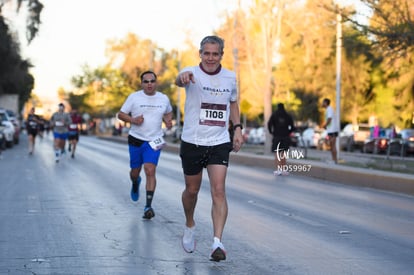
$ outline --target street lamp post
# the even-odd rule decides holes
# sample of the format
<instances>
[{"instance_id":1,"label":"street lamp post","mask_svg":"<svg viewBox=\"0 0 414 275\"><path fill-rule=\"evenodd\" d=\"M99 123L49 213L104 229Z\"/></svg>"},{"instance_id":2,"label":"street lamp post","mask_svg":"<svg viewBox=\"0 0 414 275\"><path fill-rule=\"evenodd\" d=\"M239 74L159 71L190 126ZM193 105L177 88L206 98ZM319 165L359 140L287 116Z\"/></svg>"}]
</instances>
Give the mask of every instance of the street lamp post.
<instances>
[{"instance_id":1,"label":"street lamp post","mask_svg":"<svg viewBox=\"0 0 414 275\"><path fill-rule=\"evenodd\" d=\"M337 128L340 133L341 127L340 118L341 118L340 114L341 106L341 63L342 41L342 17L339 11L336 18L337 20L336 47L336 106ZM339 161L340 149L340 136L338 132L338 137L335 145L337 150L337 158Z\"/></svg>"}]
</instances>

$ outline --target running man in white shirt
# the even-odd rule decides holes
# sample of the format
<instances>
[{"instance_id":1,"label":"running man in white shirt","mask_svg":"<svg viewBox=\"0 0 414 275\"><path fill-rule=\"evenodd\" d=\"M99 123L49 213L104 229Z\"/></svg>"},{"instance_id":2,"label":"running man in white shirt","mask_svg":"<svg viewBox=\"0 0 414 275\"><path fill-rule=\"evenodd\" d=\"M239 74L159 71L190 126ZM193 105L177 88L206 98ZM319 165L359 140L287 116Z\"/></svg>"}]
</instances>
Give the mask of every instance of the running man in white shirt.
<instances>
[{"instance_id":1,"label":"running man in white shirt","mask_svg":"<svg viewBox=\"0 0 414 275\"><path fill-rule=\"evenodd\" d=\"M336 139L338 136L338 129L336 117L334 111L334 110L330 105L330 100L327 98L325 98L322 103L322 107L326 108L325 117L325 121L321 128L323 128L327 130L327 134L329 137L329 141L331 152L332 158L332 160L336 165L338 161L337 156L336 143Z\"/></svg>"},{"instance_id":2,"label":"running man in white shirt","mask_svg":"<svg viewBox=\"0 0 414 275\"><path fill-rule=\"evenodd\" d=\"M224 51L224 41L216 36L207 36L201 41L199 52L201 63L197 66L184 68L177 77L175 83L180 87L185 87L186 92L185 113L181 142L180 154L185 180L185 189L182 194L182 200L186 221L182 243L185 252L192 253L195 249L195 228L194 213L202 179L203 168L206 168L209 178L212 198L213 242L211 254L211 260L218 261L226 259L226 252L221 240L228 213L228 209L225 188L225 183L230 151L238 152L243 143L238 102L236 78L235 73L222 67L221 62ZM234 133L233 142L231 142L228 128L230 119L233 123Z\"/></svg>"},{"instance_id":3,"label":"running man in white shirt","mask_svg":"<svg viewBox=\"0 0 414 275\"><path fill-rule=\"evenodd\" d=\"M68 137L68 126L72 123L70 115L64 111L65 107L63 103L60 103L58 106L59 110L52 115L51 120L51 124L53 127L54 140L55 160L57 164L60 159L61 155L65 153L65 144Z\"/></svg>"},{"instance_id":4,"label":"running man in white shirt","mask_svg":"<svg viewBox=\"0 0 414 275\"><path fill-rule=\"evenodd\" d=\"M143 219L150 219L154 217L155 213L152 207L152 202L156 186L156 170L162 147L165 143L163 137L162 124L163 120L169 130L172 126L172 108L169 98L164 94L156 90L157 84L157 77L155 73L151 71L145 71L140 75L141 80L142 90L133 93L129 95L118 114L118 118L123 121L131 124L131 126L128 137L129 152L130 158L130 177L132 182L131 193L131 199L138 202L139 196L139 188L141 180L140 173L143 165L146 178L146 204L144 208Z\"/></svg>"}]
</instances>

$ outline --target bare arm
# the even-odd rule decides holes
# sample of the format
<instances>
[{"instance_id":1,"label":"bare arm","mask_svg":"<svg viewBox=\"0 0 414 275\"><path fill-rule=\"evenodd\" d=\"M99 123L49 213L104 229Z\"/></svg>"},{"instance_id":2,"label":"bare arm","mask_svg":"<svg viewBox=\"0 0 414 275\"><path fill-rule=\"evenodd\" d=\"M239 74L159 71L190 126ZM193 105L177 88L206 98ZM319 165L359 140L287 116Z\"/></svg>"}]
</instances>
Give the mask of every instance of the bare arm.
<instances>
[{"instance_id":1,"label":"bare arm","mask_svg":"<svg viewBox=\"0 0 414 275\"><path fill-rule=\"evenodd\" d=\"M240 123L240 116L238 102L236 101L230 103L230 119L233 123L233 125L241 124ZM243 143L242 131L241 127L237 127L234 129L233 144L233 151L238 152L240 149Z\"/></svg>"},{"instance_id":2,"label":"bare arm","mask_svg":"<svg viewBox=\"0 0 414 275\"><path fill-rule=\"evenodd\" d=\"M132 126L132 124L138 125L140 125L142 124L144 120L143 115L137 116L138 117L133 117L130 115L120 111L117 115L118 119L119 119L125 122L129 122Z\"/></svg>"},{"instance_id":3,"label":"bare arm","mask_svg":"<svg viewBox=\"0 0 414 275\"><path fill-rule=\"evenodd\" d=\"M329 124L331 123L332 119L333 118L328 118L324 125L321 127L324 129L326 129Z\"/></svg>"}]
</instances>

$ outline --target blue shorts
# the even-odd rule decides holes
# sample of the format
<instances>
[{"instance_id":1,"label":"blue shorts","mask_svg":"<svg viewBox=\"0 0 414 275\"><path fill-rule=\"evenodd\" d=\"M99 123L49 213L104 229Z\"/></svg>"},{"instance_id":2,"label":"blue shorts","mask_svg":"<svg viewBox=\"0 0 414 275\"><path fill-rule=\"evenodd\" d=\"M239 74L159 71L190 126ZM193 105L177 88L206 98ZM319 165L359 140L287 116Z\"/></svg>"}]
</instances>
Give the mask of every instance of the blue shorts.
<instances>
[{"instance_id":1,"label":"blue shorts","mask_svg":"<svg viewBox=\"0 0 414 275\"><path fill-rule=\"evenodd\" d=\"M161 151L162 150L156 150L152 149L148 142L145 141L141 146L128 145L129 147L130 163L130 167L131 169L140 167L145 163L151 163L157 166Z\"/></svg>"},{"instance_id":2,"label":"blue shorts","mask_svg":"<svg viewBox=\"0 0 414 275\"><path fill-rule=\"evenodd\" d=\"M57 139L67 140L68 136L68 133L62 133L54 132L53 135L54 133L54 138Z\"/></svg>"}]
</instances>

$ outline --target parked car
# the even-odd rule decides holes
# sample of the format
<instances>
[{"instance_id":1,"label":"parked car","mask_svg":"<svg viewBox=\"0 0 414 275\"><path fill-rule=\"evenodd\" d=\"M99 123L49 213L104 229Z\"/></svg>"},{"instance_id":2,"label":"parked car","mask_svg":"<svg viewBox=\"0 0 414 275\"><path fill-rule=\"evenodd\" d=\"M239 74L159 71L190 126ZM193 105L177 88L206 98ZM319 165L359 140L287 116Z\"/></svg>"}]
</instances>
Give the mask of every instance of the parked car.
<instances>
[{"instance_id":1,"label":"parked car","mask_svg":"<svg viewBox=\"0 0 414 275\"><path fill-rule=\"evenodd\" d=\"M322 129L310 127L310 128L305 129L298 140L298 146L300 147L304 147L317 148L319 140L323 131Z\"/></svg>"},{"instance_id":2,"label":"parked car","mask_svg":"<svg viewBox=\"0 0 414 275\"><path fill-rule=\"evenodd\" d=\"M257 127L259 128L254 128L250 130L248 138L247 143L254 144L264 144L265 142L265 132L264 127Z\"/></svg>"},{"instance_id":3,"label":"parked car","mask_svg":"<svg viewBox=\"0 0 414 275\"><path fill-rule=\"evenodd\" d=\"M1 124L0 125L0 152L6 148L6 141L4 132L3 132L5 128L6 127Z\"/></svg>"},{"instance_id":4,"label":"parked car","mask_svg":"<svg viewBox=\"0 0 414 275\"><path fill-rule=\"evenodd\" d=\"M317 149L327 151L325 150L330 150L330 146L329 137L326 130L323 130L320 135L319 141L318 139Z\"/></svg>"},{"instance_id":5,"label":"parked car","mask_svg":"<svg viewBox=\"0 0 414 275\"><path fill-rule=\"evenodd\" d=\"M368 124L347 124L340 133L339 136L340 144L340 148L347 151L353 151L356 149L358 149L362 151L366 140L370 137L371 133L370 128Z\"/></svg>"},{"instance_id":6,"label":"parked car","mask_svg":"<svg viewBox=\"0 0 414 275\"><path fill-rule=\"evenodd\" d=\"M363 152L366 153L371 153L376 154L383 153L387 153L389 138L385 137L381 137L377 138L370 138L366 140L363 146Z\"/></svg>"},{"instance_id":7,"label":"parked car","mask_svg":"<svg viewBox=\"0 0 414 275\"><path fill-rule=\"evenodd\" d=\"M393 129L389 128L381 128L379 132L380 132L380 136L378 137L371 137L371 136L364 142L363 151L365 153L372 153L376 154L383 153L388 153L388 149L390 142L391 138L395 135L391 133L393 133Z\"/></svg>"},{"instance_id":8,"label":"parked car","mask_svg":"<svg viewBox=\"0 0 414 275\"><path fill-rule=\"evenodd\" d=\"M248 142L248 137L249 139L250 132L252 128L248 127L244 128L242 130L243 141L246 143Z\"/></svg>"},{"instance_id":9,"label":"parked car","mask_svg":"<svg viewBox=\"0 0 414 275\"><path fill-rule=\"evenodd\" d=\"M295 131L293 132L291 132L289 136L290 138L290 146L295 147L297 147L300 141L301 137L300 138L301 134L299 132Z\"/></svg>"},{"instance_id":10,"label":"parked car","mask_svg":"<svg viewBox=\"0 0 414 275\"><path fill-rule=\"evenodd\" d=\"M16 115L12 110L7 110L7 109L5 110L9 120L12 122L15 129L15 132L13 137L14 143L14 144L18 144L20 139L20 135L21 129L20 123Z\"/></svg>"},{"instance_id":11,"label":"parked car","mask_svg":"<svg viewBox=\"0 0 414 275\"><path fill-rule=\"evenodd\" d=\"M5 137L7 147L12 147L14 144L14 139L15 131L13 123L10 121L6 112L4 109L0 109L0 121L2 125L4 128L3 132Z\"/></svg>"},{"instance_id":12,"label":"parked car","mask_svg":"<svg viewBox=\"0 0 414 275\"><path fill-rule=\"evenodd\" d=\"M399 135L395 138L391 139L389 143L390 149L390 153L393 154L401 155L406 156L410 154L414 154L414 129L403 129L397 134Z\"/></svg>"}]
</instances>

